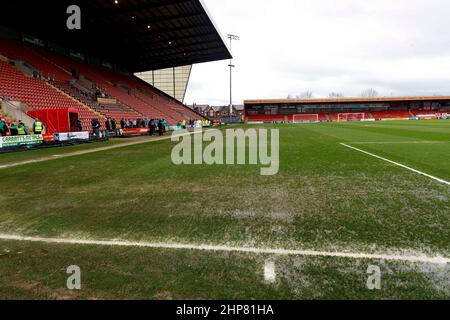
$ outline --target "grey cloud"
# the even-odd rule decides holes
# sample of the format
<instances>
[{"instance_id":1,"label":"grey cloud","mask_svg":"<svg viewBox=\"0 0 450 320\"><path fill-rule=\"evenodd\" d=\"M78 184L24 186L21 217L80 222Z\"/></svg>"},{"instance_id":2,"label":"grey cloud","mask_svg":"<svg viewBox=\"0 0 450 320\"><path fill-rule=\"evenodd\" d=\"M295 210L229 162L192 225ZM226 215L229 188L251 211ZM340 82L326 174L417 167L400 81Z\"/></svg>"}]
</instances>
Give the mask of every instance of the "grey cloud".
<instances>
[{"instance_id":1,"label":"grey cloud","mask_svg":"<svg viewBox=\"0 0 450 320\"><path fill-rule=\"evenodd\" d=\"M247 98L284 98L290 93L295 94L305 90L312 90L316 96L325 96L332 91L338 91L355 96L368 87L374 87L384 94L402 95L448 93L447 85L450 81L450 76L445 73L450 67L450 40L448 36L450 29L450 2L446 0L302 0L205 0L223 34L234 33L241 35L242 40L234 45L235 65L235 104ZM227 62L216 62L194 67L186 102L228 104L228 77Z\"/></svg>"}]
</instances>

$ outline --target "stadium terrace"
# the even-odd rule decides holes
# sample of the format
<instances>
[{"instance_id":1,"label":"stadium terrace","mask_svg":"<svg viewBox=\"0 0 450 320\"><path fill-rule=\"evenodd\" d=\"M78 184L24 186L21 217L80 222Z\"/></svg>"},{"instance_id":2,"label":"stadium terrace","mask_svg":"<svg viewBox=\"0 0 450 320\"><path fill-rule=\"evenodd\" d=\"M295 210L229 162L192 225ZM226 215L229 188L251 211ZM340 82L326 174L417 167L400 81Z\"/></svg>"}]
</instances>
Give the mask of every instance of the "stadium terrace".
<instances>
[{"instance_id":1,"label":"stadium terrace","mask_svg":"<svg viewBox=\"0 0 450 320\"><path fill-rule=\"evenodd\" d=\"M450 96L435 96L431 97L400 97L378 98L350 98L328 99L290 100L247 100L244 102L245 106L245 114L246 122L255 123L265 123L282 122L286 123L311 122L361 121L394 120L421 120L448 119L450 116Z\"/></svg>"},{"instance_id":2,"label":"stadium terrace","mask_svg":"<svg viewBox=\"0 0 450 320\"><path fill-rule=\"evenodd\" d=\"M31 2L19 0L15 1L0 1L0 10L3 14L0 24L0 136L27 135L32 132L41 136L39 140L28 138L29 143L2 143L9 148L34 146L44 143L49 144L63 140L100 140L116 137L162 133L208 122L206 118L189 108L176 98L137 77L137 72L184 66L231 58L231 55L204 4L198 0L168 1L161 0L123 1L50 1ZM68 28L66 21L72 16L69 9L74 3L78 7L81 21L79 30ZM176 82L175 70L173 76L174 88Z\"/></svg>"}]
</instances>

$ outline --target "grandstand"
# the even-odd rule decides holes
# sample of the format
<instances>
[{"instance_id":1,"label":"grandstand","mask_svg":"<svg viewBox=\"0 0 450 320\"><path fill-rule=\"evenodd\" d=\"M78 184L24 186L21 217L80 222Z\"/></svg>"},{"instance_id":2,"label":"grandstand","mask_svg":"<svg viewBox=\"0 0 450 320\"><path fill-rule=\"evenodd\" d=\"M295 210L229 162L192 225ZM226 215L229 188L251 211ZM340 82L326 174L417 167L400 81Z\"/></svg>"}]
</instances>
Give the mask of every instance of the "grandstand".
<instances>
[{"instance_id":1,"label":"grandstand","mask_svg":"<svg viewBox=\"0 0 450 320\"><path fill-rule=\"evenodd\" d=\"M89 24L79 32L71 32L65 28L66 1L48 6L48 10L38 17L31 14L44 7L44 3L33 4L23 1L8 2L0 0L0 8L4 14L0 27L0 99L20 102L35 110L54 109L77 109L84 130L91 130L91 120L98 119L103 126L106 118L135 120L140 119L164 119L172 126L183 120L195 120L204 118L182 103L133 75L137 72L230 58L230 54L203 4L199 0L175 1L152 0L135 3L131 1L122 1L112 6L104 1L79 1L84 17L91 17ZM19 24L6 13L18 13L23 6L28 7ZM139 24L143 26L145 33L138 29ZM133 22L125 21L126 16Z\"/></svg>"},{"instance_id":2,"label":"grandstand","mask_svg":"<svg viewBox=\"0 0 450 320\"><path fill-rule=\"evenodd\" d=\"M307 122L336 122L390 120L394 120L424 118L420 116L428 115L434 118L447 117L450 112L450 97L446 96L434 96L430 97L407 97L385 98L352 98L330 99L294 100L249 100L245 101L245 114L247 122L288 122L292 123Z\"/></svg>"},{"instance_id":3,"label":"grandstand","mask_svg":"<svg viewBox=\"0 0 450 320\"><path fill-rule=\"evenodd\" d=\"M80 109L80 119L85 127L89 127L91 119L98 118L103 118L85 105L59 91L49 83L27 76L6 62L0 60L0 97L7 97L13 100L22 102L36 109L73 108Z\"/></svg>"}]
</instances>

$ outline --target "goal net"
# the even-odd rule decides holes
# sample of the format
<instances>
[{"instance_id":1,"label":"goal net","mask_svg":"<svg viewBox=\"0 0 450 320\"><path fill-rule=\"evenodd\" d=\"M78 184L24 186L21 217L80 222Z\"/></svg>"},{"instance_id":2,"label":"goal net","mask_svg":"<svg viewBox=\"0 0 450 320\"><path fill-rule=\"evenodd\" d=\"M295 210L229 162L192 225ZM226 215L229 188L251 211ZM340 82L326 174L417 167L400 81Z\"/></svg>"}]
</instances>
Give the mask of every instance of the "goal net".
<instances>
[{"instance_id":1,"label":"goal net","mask_svg":"<svg viewBox=\"0 0 450 320\"><path fill-rule=\"evenodd\" d=\"M338 120L339 122L354 121L361 121L365 120L365 113L342 113L338 114Z\"/></svg>"},{"instance_id":2,"label":"goal net","mask_svg":"<svg viewBox=\"0 0 450 320\"><path fill-rule=\"evenodd\" d=\"M297 114L293 116L293 123L302 123L319 122L319 115L317 114Z\"/></svg>"}]
</instances>

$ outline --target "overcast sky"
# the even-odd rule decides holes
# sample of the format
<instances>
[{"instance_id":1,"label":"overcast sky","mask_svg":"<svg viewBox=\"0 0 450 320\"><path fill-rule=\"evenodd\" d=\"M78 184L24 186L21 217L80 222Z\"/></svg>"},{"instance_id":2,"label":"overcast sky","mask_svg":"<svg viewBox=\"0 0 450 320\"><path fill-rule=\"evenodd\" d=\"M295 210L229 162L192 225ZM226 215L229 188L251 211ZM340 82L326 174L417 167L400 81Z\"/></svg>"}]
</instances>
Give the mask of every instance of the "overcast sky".
<instances>
[{"instance_id":1,"label":"overcast sky","mask_svg":"<svg viewBox=\"0 0 450 320\"><path fill-rule=\"evenodd\" d=\"M246 0L204 0L224 37L229 33L238 34L242 40L233 44L236 68L234 72L234 104L242 103L244 99L269 98L285 98L290 94L296 96L307 90L313 91L315 97L326 97L331 92L341 92L347 96L358 96L366 88L374 88L382 95L423 95L450 94L450 1L445 0ZM203 104L229 104L229 80L228 61L194 65L193 71L185 102Z\"/></svg>"}]
</instances>

